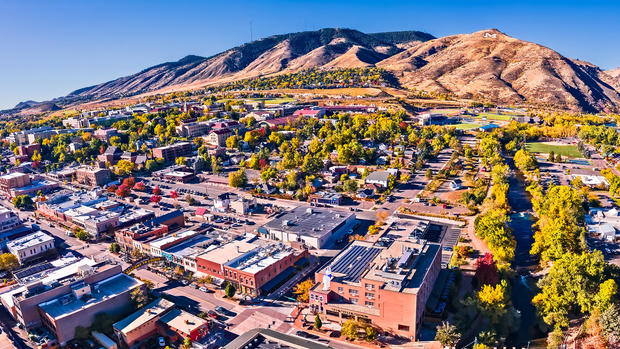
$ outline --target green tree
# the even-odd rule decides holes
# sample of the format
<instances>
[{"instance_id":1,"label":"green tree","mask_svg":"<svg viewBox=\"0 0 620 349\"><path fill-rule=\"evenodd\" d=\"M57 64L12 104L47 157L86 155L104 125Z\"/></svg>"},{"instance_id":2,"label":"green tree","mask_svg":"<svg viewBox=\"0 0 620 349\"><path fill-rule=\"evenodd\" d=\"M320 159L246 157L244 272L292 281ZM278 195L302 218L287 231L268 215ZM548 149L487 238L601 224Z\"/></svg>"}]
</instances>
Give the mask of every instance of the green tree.
<instances>
[{"instance_id":1,"label":"green tree","mask_svg":"<svg viewBox=\"0 0 620 349\"><path fill-rule=\"evenodd\" d=\"M120 252L120 245L118 243L114 242L113 244L112 242L109 249L110 251L111 252L116 254Z\"/></svg>"},{"instance_id":2,"label":"green tree","mask_svg":"<svg viewBox=\"0 0 620 349\"><path fill-rule=\"evenodd\" d=\"M80 240L85 241L86 241L90 240L91 236L90 234L82 229L76 229L74 232L75 237Z\"/></svg>"},{"instance_id":3,"label":"green tree","mask_svg":"<svg viewBox=\"0 0 620 349\"><path fill-rule=\"evenodd\" d=\"M366 340L370 342L374 341L377 337L378 334L377 329L370 325L365 327Z\"/></svg>"},{"instance_id":4,"label":"green tree","mask_svg":"<svg viewBox=\"0 0 620 349\"><path fill-rule=\"evenodd\" d=\"M231 299L233 298L236 292L236 290L232 283L228 282L225 289L225 296Z\"/></svg>"},{"instance_id":5,"label":"green tree","mask_svg":"<svg viewBox=\"0 0 620 349\"><path fill-rule=\"evenodd\" d=\"M448 322L444 321L441 326L437 330L435 340L439 342L444 347L448 347L452 348L456 346L460 339L461 335L458 331L456 326L452 325Z\"/></svg>"},{"instance_id":6,"label":"green tree","mask_svg":"<svg viewBox=\"0 0 620 349\"><path fill-rule=\"evenodd\" d=\"M302 282L301 282L294 286L293 290L293 294L297 295L297 300L300 302L304 303L308 303L309 301L309 291L314 285L314 281L313 283L312 279L308 279Z\"/></svg>"},{"instance_id":7,"label":"green tree","mask_svg":"<svg viewBox=\"0 0 620 349\"><path fill-rule=\"evenodd\" d=\"M514 160L515 166L523 172L525 172L533 168L537 165L535 158L525 149L521 149L516 152L514 156Z\"/></svg>"},{"instance_id":8,"label":"green tree","mask_svg":"<svg viewBox=\"0 0 620 349\"><path fill-rule=\"evenodd\" d=\"M433 177L433 173L431 168L428 168L425 173L425 176L427 180L431 180Z\"/></svg>"},{"instance_id":9,"label":"green tree","mask_svg":"<svg viewBox=\"0 0 620 349\"><path fill-rule=\"evenodd\" d=\"M189 337L185 337L183 343L182 347L185 349L190 349L192 346L192 341Z\"/></svg>"},{"instance_id":10,"label":"green tree","mask_svg":"<svg viewBox=\"0 0 620 349\"><path fill-rule=\"evenodd\" d=\"M358 184L356 180L350 179L343 182L343 189L348 192L350 193L354 193L357 192L358 188Z\"/></svg>"},{"instance_id":11,"label":"green tree","mask_svg":"<svg viewBox=\"0 0 620 349\"><path fill-rule=\"evenodd\" d=\"M554 162L555 160L555 155L554 151L551 151L548 155L548 159L546 159L550 162Z\"/></svg>"},{"instance_id":12,"label":"green tree","mask_svg":"<svg viewBox=\"0 0 620 349\"><path fill-rule=\"evenodd\" d=\"M612 336L617 339L620 339L620 310L619 312L618 307L614 302L601 313L599 321L603 331L603 334L608 337Z\"/></svg>"},{"instance_id":13,"label":"green tree","mask_svg":"<svg viewBox=\"0 0 620 349\"><path fill-rule=\"evenodd\" d=\"M319 315L320 314L317 314L314 321L314 325L315 329L320 330L322 326L322 321Z\"/></svg>"},{"instance_id":14,"label":"green tree","mask_svg":"<svg viewBox=\"0 0 620 349\"><path fill-rule=\"evenodd\" d=\"M26 209L31 209L34 207L34 203L31 197L27 195L18 195L12 199L12 204L17 208L21 210Z\"/></svg>"}]
</instances>

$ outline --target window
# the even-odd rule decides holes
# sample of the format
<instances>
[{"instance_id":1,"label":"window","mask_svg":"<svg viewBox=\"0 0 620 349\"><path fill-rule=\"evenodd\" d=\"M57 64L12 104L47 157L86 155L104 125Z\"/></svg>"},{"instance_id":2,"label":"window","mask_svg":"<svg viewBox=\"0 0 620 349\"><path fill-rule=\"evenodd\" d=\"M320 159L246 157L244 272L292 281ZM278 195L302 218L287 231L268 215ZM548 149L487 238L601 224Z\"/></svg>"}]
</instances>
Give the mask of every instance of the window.
<instances>
[{"instance_id":1,"label":"window","mask_svg":"<svg viewBox=\"0 0 620 349\"><path fill-rule=\"evenodd\" d=\"M342 287L338 287L338 293L343 293L343 288Z\"/></svg>"},{"instance_id":2,"label":"window","mask_svg":"<svg viewBox=\"0 0 620 349\"><path fill-rule=\"evenodd\" d=\"M375 289L375 285L373 284L365 284L366 289L369 290L373 290Z\"/></svg>"},{"instance_id":3,"label":"window","mask_svg":"<svg viewBox=\"0 0 620 349\"><path fill-rule=\"evenodd\" d=\"M367 301L366 300L365 305L369 307L373 307L374 305L374 303L369 301Z\"/></svg>"},{"instance_id":4,"label":"window","mask_svg":"<svg viewBox=\"0 0 620 349\"><path fill-rule=\"evenodd\" d=\"M374 293L372 293L366 292L365 295L365 297L370 299L374 299Z\"/></svg>"},{"instance_id":5,"label":"window","mask_svg":"<svg viewBox=\"0 0 620 349\"><path fill-rule=\"evenodd\" d=\"M408 326L403 325L399 324L398 325L398 330L401 331L407 331L407 333L410 329L410 327Z\"/></svg>"},{"instance_id":6,"label":"window","mask_svg":"<svg viewBox=\"0 0 620 349\"><path fill-rule=\"evenodd\" d=\"M358 303L358 300L355 298L351 298L350 301L351 299L351 303L356 304Z\"/></svg>"},{"instance_id":7,"label":"window","mask_svg":"<svg viewBox=\"0 0 620 349\"><path fill-rule=\"evenodd\" d=\"M322 303L324 299L323 296L320 296L319 299Z\"/></svg>"},{"instance_id":8,"label":"window","mask_svg":"<svg viewBox=\"0 0 620 349\"><path fill-rule=\"evenodd\" d=\"M350 295L355 296L359 295L358 294L358 291L354 289L350 289L349 291Z\"/></svg>"}]
</instances>

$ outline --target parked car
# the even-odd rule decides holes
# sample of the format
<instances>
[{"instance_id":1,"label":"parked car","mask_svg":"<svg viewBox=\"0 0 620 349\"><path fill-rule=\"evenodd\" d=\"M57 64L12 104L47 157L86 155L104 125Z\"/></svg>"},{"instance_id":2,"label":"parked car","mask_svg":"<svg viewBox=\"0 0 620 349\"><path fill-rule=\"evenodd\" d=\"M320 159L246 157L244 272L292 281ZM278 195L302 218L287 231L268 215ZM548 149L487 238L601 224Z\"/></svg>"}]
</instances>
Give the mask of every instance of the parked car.
<instances>
[{"instance_id":1,"label":"parked car","mask_svg":"<svg viewBox=\"0 0 620 349\"><path fill-rule=\"evenodd\" d=\"M203 292L208 292L208 289L205 287L203 286L198 289Z\"/></svg>"},{"instance_id":2,"label":"parked car","mask_svg":"<svg viewBox=\"0 0 620 349\"><path fill-rule=\"evenodd\" d=\"M165 347L166 345L164 337L159 337L158 339L158 343L160 347Z\"/></svg>"},{"instance_id":3,"label":"parked car","mask_svg":"<svg viewBox=\"0 0 620 349\"><path fill-rule=\"evenodd\" d=\"M209 316L215 319L217 319L218 315L215 311L211 310L210 309L207 313Z\"/></svg>"}]
</instances>

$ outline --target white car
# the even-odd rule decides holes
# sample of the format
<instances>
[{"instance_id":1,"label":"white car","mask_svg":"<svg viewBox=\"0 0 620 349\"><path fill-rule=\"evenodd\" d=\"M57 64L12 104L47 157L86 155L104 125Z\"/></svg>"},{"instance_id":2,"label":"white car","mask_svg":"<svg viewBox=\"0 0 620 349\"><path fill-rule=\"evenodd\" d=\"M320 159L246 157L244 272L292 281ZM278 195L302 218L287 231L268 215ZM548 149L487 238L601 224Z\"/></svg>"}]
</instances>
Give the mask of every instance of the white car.
<instances>
[{"instance_id":1,"label":"white car","mask_svg":"<svg viewBox=\"0 0 620 349\"><path fill-rule=\"evenodd\" d=\"M158 343L160 347L165 347L166 345L164 337L159 337L158 339Z\"/></svg>"},{"instance_id":2,"label":"white car","mask_svg":"<svg viewBox=\"0 0 620 349\"><path fill-rule=\"evenodd\" d=\"M209 290L205 287L203 286L198 289L203 292L207 292Z\"/></svg>"}]
</instances>

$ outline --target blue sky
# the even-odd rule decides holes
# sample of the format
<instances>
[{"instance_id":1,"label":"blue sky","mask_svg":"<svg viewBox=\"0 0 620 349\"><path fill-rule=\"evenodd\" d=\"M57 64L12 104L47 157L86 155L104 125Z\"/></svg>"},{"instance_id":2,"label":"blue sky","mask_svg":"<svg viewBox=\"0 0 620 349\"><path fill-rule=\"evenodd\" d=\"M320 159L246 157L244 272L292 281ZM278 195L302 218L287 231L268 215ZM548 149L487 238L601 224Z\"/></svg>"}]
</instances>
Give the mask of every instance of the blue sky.
<instances>
[{"instance_id":1,"label":"blue sky","mask_svg":"<svg viewBox=\"0 0 620 349\"><path fill-rule=\"evenodd\" d=\"M73 90L137 72L147 67L167 61L177 60L189 54L208 56L249 41L251 22L254 39L270 35L329 27L345 27L367 32L406 30L422 30L437 36L472 32L483 29L497 28L509 35L548 46L569 57L587 60L606 69L620 66L620 21L616 18L620 12L620 1L502 1L448 0L440 1L287 1L163 1L159 0L129 1L106 0L54 1L0 0L0 109L11 107L23 100L44 100L64 95Z\"/></svg>"}]
</instances>

